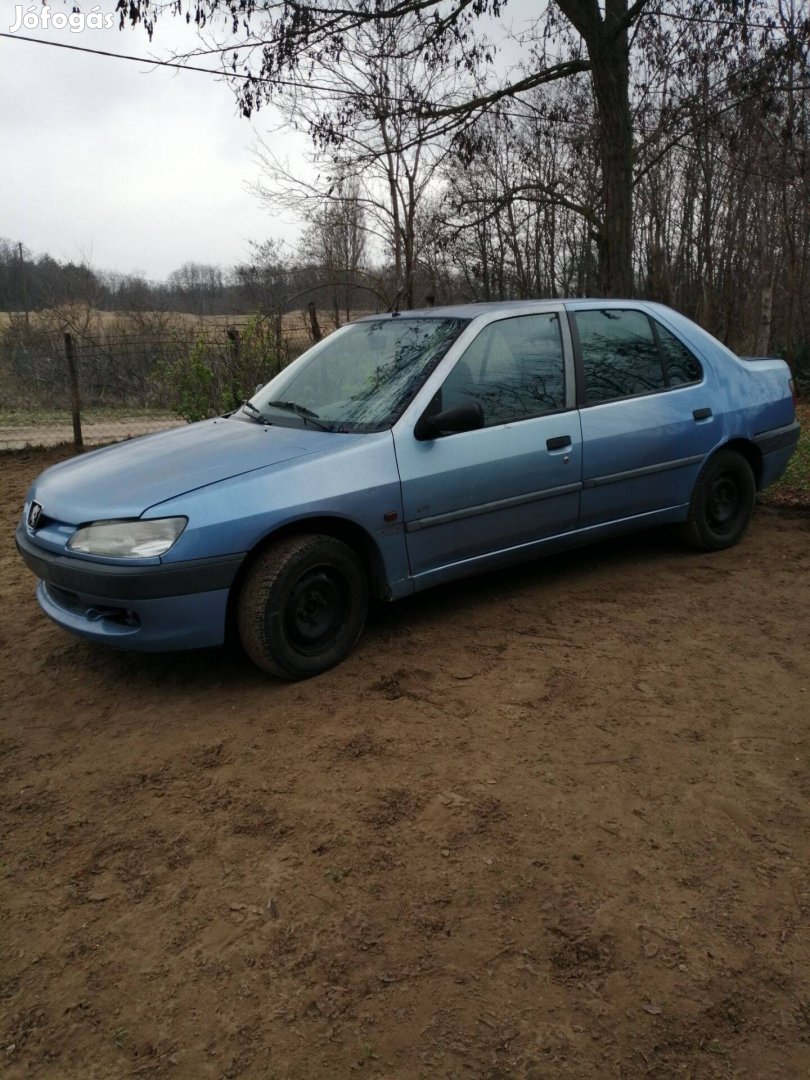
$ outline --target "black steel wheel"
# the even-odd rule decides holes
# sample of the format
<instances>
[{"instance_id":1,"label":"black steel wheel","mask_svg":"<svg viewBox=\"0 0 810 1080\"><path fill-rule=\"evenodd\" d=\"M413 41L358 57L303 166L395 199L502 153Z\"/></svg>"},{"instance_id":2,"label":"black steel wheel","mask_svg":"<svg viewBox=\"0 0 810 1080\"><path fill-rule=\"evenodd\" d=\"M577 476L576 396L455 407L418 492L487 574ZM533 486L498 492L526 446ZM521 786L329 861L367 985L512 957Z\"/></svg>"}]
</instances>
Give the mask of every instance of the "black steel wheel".
<instances>
[{"instance_id":1,"label":"black steel wheel","mask_svg":"<svg viewBox=\"0 0 810 1080\"><path fill-rule=\"evenodd\" d=\"M746 459L735 450L721 450L712 457L703 468L696 482L684 531L687 543L702 550L720 550L734 545L740 540L748 526L753 512L756 494L756 484L751 467Z\"/></svg>"},{"instance_id":2,"label":"black steel wheel","mask_svg":"<svg viewBox=\"0 0 810 1080\"><path fill-rule=\"evenodd\" d=\"M299 535L281 539L261 553L246 575L238 598L237 619L240 639L247 655L260 668L282 678L295 680L312 677L336 665L350 652L362 632L368 605L368 583L362 563L353 550L341 541L323 535Z\"/></svg>"}]
</instances>

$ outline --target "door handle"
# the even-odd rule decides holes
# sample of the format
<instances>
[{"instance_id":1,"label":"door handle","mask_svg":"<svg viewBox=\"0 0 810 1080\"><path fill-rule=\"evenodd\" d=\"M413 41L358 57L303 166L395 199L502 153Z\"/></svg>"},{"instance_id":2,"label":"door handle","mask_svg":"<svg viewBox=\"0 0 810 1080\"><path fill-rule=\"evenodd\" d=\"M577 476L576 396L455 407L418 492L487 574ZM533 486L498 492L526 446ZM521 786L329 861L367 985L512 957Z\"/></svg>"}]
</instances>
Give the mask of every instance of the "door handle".
<instances>
[{"instance_id":1,"label":"door handle","mask_svg":"<svg viewBox=\"0 0 810 1080\"><path fill-rule=\"evenodd\" d=\"M571 447L571 437L567 435L555 437L546 440L546 446L549 451L557 450Z\"/></svg>"},{"instance_id":2,"label":"door handle","mask_svg":"<svg viewBox=\"0 0 810 1080\"><path fill-rule=\"evenodd\" d=\"M712 412L711 408L702 408L693 410L693 419L696 421L704 420L712 417Z\"/></svg>"}]
</instances>

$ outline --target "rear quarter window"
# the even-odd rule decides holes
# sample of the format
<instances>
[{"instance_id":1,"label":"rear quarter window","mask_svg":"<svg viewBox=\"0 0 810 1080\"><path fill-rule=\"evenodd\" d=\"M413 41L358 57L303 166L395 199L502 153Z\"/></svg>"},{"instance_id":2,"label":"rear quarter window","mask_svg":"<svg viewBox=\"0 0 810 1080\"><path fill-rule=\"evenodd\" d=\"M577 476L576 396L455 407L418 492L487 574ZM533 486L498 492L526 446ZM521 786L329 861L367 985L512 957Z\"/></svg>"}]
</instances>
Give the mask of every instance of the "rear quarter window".
<instances>
[{"instance_id":1,"label":"rear quarter window","mask_svg":"<svg viewBox=\"0 0 810 1080\"><path fill-rule=\"evenodd\" d=\"M702 379L703 372L700 363L688 347L673 334L661 324L655 321L655 326L665 366L668 386L673 387L698 382Z\"/></svg>"}]
</instances>

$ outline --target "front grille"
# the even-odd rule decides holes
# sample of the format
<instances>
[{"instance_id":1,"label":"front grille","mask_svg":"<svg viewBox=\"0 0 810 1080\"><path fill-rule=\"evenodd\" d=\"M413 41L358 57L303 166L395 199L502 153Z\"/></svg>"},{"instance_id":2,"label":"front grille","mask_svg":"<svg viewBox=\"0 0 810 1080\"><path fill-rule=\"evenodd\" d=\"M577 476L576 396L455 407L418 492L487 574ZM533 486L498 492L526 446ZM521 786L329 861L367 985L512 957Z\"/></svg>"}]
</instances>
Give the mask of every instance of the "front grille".
<instances>
[{"instance_id":1,"label":"front grille","mask_svg":"<svg viewBox=\"0 0 810 1080\"><path fill-rule=\"evenodd\" d=\"M46 591L53 603L65 610L81 618L91 621L103 620L129 627L140 627L140 619L135 611L127 608L94 606L89 607L81 601L79 596L75 593L50 584L45 584Z\"/></svg>"},{"instance_id":2,"label":"front grille","mask_svg":"<svg viewBox=\"0 0 810 1080\"><path fill-rule=\"evenodd\" d=\"M63 608L77 615L84 616L86 612L86 606L81 603L77 594L60 588L50 584L46 584L45 587L48 594L54 603Z\"/></svg>"}]
</instances>

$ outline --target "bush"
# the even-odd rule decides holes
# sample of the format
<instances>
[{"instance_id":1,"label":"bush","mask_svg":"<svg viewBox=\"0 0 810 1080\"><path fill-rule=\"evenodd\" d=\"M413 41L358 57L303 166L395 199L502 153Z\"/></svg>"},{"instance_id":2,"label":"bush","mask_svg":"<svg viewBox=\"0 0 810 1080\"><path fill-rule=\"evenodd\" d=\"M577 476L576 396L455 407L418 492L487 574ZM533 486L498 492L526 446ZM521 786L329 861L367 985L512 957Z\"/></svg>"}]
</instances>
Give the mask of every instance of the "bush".
<instances>
[{"instance_id":1,"label":"bush","mask_svg":"<svg viewBox=\"0 0 810 1080\"><path fill-rule=\"evenodd\" d=\"M257 386L266 383L290 361L283 339L265 321L257 317L250 320L241 331L230 330L227 341L214 342L198 337L190 349L173 362L159 366L157 376L164 397L178 415L191 422L230 412L254 394Z\"/></svg>"}]
</instances>

